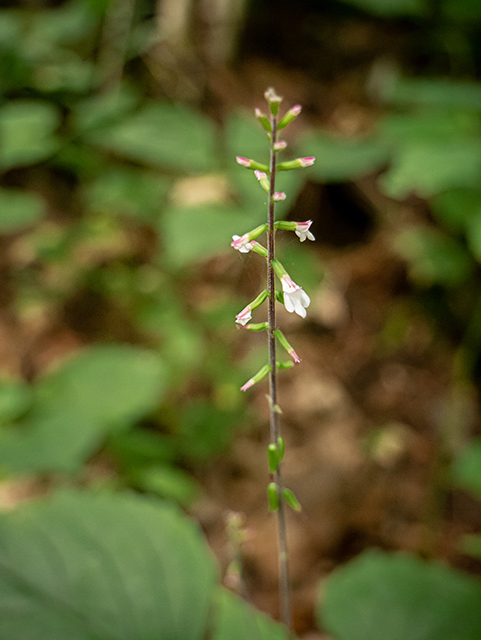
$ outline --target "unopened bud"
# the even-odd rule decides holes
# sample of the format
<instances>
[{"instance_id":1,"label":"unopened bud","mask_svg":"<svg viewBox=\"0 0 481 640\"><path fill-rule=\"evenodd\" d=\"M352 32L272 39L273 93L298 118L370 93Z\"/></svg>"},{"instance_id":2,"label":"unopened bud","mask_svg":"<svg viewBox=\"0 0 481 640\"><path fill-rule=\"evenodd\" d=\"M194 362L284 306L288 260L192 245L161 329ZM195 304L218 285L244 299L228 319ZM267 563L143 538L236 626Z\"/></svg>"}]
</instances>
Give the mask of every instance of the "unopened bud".
<instances>
[{"instance_id":1,"label":"unopened bud","mask_svg":"<svg viewBox=\"0 0 481 640\"><path fill-rule=\"evenodd\" d=\"M244 167L249 169L262 171L265 172L269 172L269 168L267 165L259 163L254 160L239 156L236 156L237 163Z\"/></svg>"},{"instance_id":2,"label":"unopened bud","mask_svg":"<svg viewBox=\"0 0 481 640\"><path fill-rule=\"evenodd\" d=\"M282 140L281 141L277 141L274 145L274 149L275 151L279 151L284 150L287 146L287 142Z\"/></svg>"},{"instance_id":3,"label":"unopened bud","mask_svg":"<svg viewBox=\"0 0 481 640\"><path fill-rule=\"evenodd\" d=\"M277 128L279 130L287 126L297 118L303 108L299 105L296 105L288 111L278 123Z\"/></svg>"},{"instance_id":4,"label":"unopened bud","mask_svg":"<svg viewBox=\"0 0 481 640\"><path fill-rule=\"evenodd\" d=\"M280 163L276 166L276 170L279 171L292 170L292 169L308 167L313 165L315 161L315 157L305 157L303 158L298 158L294 160Z\"/></svg>"},{"instance_id":5,"label":"unopened bud","mask_svg":"<svg viewBox=\"0 0 481 640\"><path fill-rule=\"evenodd\" d=\"M278 96L273 88L269 88L264 95L269 105L271 113L274 115L277 115L282 98Z\"/></svg>"},{"instance_id":6,"label":"unopened bud","mask_svg":"<svg viewBox=\"0 0 481 640\"><path fill-rule=\"evenodd\" d=\"M260 109L256 108L255 111L255 115L257 119L266 132L271 132L272 127L269 119Z\"/></svg>"}]
</instances>

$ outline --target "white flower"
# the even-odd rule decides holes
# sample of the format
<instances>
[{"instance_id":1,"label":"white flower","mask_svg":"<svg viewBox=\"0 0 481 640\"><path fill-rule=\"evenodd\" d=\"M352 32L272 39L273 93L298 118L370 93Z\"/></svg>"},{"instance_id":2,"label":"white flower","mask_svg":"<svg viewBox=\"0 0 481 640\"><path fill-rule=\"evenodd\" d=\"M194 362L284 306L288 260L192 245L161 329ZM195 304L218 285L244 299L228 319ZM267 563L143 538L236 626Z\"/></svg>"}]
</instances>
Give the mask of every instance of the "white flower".
<instances>
[{"instance_id":1,"label":"white flower","mask_svg":"<svg viewBox=\"0 0 481 640\"><path fill-rule=\"evenodd\" d=\"M290 313L294 312L302 318L306 318L306 309L310 303L310 299L300 286L296 285L292 280L289 275L286 274L282 276L281 280L284 297L284 303L286 310Z\"/></svg>"},{"instance_id":2,"label":"white flower","mask_svg":"<svg viewBox=\"0 0 481 640\"><path fill-rule=\"evenodd\" d=\"M247 305L240 313L236 315L236 319L235 322L243 326L245 326L252 318L251 310L252 310L250 305Z\"/></svg>"},{"instance_id":3,"label":"white flower","mask_svg":"<svg viewBox=\"0 0 481 640\"><path fill-rule=\"evenodd\" d=\"M314 242L315 238L309 230L310 226L311 226L313 221L309 220L304 222L297 222L295 230L296 235L300 238L300 241L303 242L308 239Z\"/></svg>"},{"instance_id":4,"label":"white flower","mask_svg":"<svg viewBox=\"0 0 481 640\"><path fill-rule=\"evenodd\" d=\"M234 235L232 236L233 240L231 244L232 247L237 250L241 253L248 253L253 247L252 243L249 241L248 234L244 234L243 236Z\"/></svg>"}]
</instances>

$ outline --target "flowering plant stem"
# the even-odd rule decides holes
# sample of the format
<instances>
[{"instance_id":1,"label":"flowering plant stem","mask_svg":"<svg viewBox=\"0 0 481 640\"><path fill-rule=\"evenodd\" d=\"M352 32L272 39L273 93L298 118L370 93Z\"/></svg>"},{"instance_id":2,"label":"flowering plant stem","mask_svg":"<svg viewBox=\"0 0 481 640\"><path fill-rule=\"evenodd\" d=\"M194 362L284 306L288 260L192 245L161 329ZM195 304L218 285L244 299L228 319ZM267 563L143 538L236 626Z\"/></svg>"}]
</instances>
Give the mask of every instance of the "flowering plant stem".
<instances>
[{"instance_id":1,"label":"flowering plant stem","mask_svg":"<svg viewBox=\"0 0 481 640\"><path fill-rule=\"evenodd\" d=\"M276 303L275 276L272 262L275 258L274 194L275 190L276 164L276 151L275 146L277 134L277 118L275 114L271 114L270 165L270 186L268 204L268 213L267 244L268 251L267 270L268 292L268 332L269 358L271 369L269 374L270 414L270 442L277 445L280 434L279 419L279 411L277 403L276 339L274 332L276 328ZM282 621L288 630L291 628L291 614L290 591L287 557L287 538L285 512L285 505L282 493L283 485L282 480L281 465L280 463L273 475L277 487L278 501L277 515L278 529L279 592Z\"/></svg>"},{"instance_id":2,"label":"flowering plant stem","mask_svg":"<svg viewBox=\"0 0 481 640\"><path fill-rule=\"evenodd\" d=\"M287 112L281 120L277 119L279 104L282 100L273 89L268 89L265 96L270 108L270 118L256 108L256 117L266 133L269 141L269 166L242 156L236 158L238 164L253 171L262 189L268 193L267 222L242 236L234 235L230 246L241 253L252 251L264 257L267 263L267 288L263 291L236 316L236 323L245 329L255 331L267 330L270 360L240 388L246 391L269 375L270 442L267 451L271 480L268 485L268 497L269 511L277 511L278 532L279 584L281 617L287 629L291 629L291 615L290 592L287 561L286 505L299 512L301 505L290 489L284 487L281 470L281 464L284 457L284 440L280 435L279 416L281 411L277 402L277 371L289 368L301 362L299 357L280 329L276 328L276 301L284 304L286 311L305 318L310 299L300 286L295 283L282 265L275 257L275 234L277 229L295 232L301 242L315 239L310 230L311 220L296 222L283 220L275 222L274 209L275 203L287 198L285 192L275 192L276 172L311 166L316 161L314 157L298 158L292 161L276 164L276 154L287 147L286 141L277 141L277 132L292 122L301 112L299 104ZM268 322L250 323L252 312L268 300ZM292 358L289 362L277 361L276 356L276 339ZM267 233L267 248L254 239ZM276 275L282 285L282 291L275 291Z\"/></svg>"},{"instance_id":3,"label":"flowering plant stem","mask_svg":"<svg viewBox=\"0 0 481 640\"><path fill-rule=\"evenodd\" d=\"M274 199L276 176L276 153L275 146L277 135L277 116L271 113L270 166L270 184L267 217L267 263L268 319L269 360L271 367L269 375L269 390L270 400L269 405L270 439L271 443L276 444L280 435L279 422L279 411L277 405L276 338L274 332L276 328L276 287L274 271L272 264L275 254ZM274 473L274 479L277 486L277 497L278 503L277 514L278 547L279 569L279 595L282 620L287 629L291 629L291 602L290 597L289 574L287 564L287 538L285 508L282 493L282 480L281 463Z\"/></svg>"}]
</instances>

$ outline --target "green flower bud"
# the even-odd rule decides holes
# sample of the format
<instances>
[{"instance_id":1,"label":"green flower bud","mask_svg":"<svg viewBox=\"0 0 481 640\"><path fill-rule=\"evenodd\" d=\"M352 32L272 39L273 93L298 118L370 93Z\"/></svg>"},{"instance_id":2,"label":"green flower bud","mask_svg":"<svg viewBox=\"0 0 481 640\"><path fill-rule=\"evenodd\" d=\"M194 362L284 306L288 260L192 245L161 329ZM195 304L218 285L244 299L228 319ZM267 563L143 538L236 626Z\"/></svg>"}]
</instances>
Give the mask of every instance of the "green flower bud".
<instances>
[{"instance_id":1,"label":"green flower bud","mask_svg":"<svg viewBox=\"0 0 481 640\"><path fill-rule=\"evenodd\" d=\"M256 108L255 111L255 115L257 119L266 132L271 132L271 124L269 119L260 109Z\"/></svg>"},{"instance_id":2,"label":"green flower bud","mask_svg":"<svg viewBox=\"0 0 481 640\"><path fill-rule=\"evenodd\" d=\"M268 445L267 451L267 455L269 464L269 470L272 475L277 471L279 464L281 460L280 459L279 450L277 445L273 443Z\"/></svg>"},{"instance_id":3,"label":"green flower bud","mask_svg":"<svg viewBox=\"0 0 481 640\"><path fill-rule=\"evenodd\" d=\"M303 108L299 105L296 105L287 112L279 122L277 126L278 130L282 129L287 126L297 118Z\"/></svg>"},{"instance_id":4,"label":"green flower bud","mask_svg":"<svg viewBox=\"0 0 481 640\"><path fill-rule=\"evenodd\" d=\"M278 488L276 482L272 482L268 484L267 492L268 494L268 501L269 511L277 511L279 506L278 492Z\"/></svg>"},{"instance_id":5,"label":"green flower bud","mask_svg":"<svg viewBox=\"0 0 481 640\"><path fill-rule=\"evenodd\" d=\"M285 501L296 511L301 511L301 506L299 502L293 493L290 489L285 488L282 490L282 494Z\"/></svg>"}]
</instances>

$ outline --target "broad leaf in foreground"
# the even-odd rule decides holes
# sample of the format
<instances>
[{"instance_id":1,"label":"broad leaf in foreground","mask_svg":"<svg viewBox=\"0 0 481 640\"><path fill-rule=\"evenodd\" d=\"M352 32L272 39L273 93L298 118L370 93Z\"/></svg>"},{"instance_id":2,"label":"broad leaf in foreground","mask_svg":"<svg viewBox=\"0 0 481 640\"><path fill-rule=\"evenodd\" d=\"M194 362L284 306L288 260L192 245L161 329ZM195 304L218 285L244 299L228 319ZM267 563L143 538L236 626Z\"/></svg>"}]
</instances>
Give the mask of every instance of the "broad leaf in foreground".
<instances>
[{"instance_id":1,"label":"broad leaf in foreground","mask_svg":"<svg viewBox=\"0 0 481 640\"><path fill-rule=\"evenodd\" d=\"M193 524L171 505L133 496L64 491L47 500L23 506L14 512L0 514L0 640L147 640L200 640L203 636L215 579L214 565L198 531Z\"/></svg>"},{"instance_id":2,"label":"broad leaf in foreground","mask_svg":"<svg viewBox=\"0 0 481 640\"><path fill-rule=\"evenodd\" d=\"M327 582L323 606L319 613L319 620L337 640L479 640L481 636L481 584L475 580L438 563L428 563L409 555L390 555L378 552L366 552L346 566L334 572Z\"/></svg>"}]
</instances>

